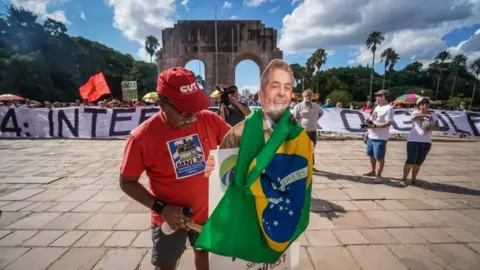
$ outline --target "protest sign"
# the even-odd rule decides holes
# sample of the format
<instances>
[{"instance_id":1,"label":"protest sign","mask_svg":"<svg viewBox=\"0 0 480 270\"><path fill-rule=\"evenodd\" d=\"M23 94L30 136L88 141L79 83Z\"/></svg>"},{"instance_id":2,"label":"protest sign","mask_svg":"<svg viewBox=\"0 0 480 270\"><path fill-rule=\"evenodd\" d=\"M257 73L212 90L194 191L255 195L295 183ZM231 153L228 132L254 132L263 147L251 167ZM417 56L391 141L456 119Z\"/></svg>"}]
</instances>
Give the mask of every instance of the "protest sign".
<instances>
[{"instance_id":1,"label":"protest sign","mask_svg":"<svg viewBox=\"0 0 480 270\"><path fill-rule=\"evenodd\" d=\"M122 84L122 100L125 101L138 101L138 95L137 86L137 82L135 81L122 81L121 86Z\"/></svg>"},{"instance_id":2,"label":"protest sign","mask_svg":"<svg viewBox=\"0 0 480 270\"><path fill-rule=\"evenodd\" d=\"M292 269L299 264L299 260L300 244L298 238L283 255L278 262L274 264L256 263L249 262L239 259L212 254L210 254L210 269L215 270L221 270L225 269L234 270L264 270L268 269L279 270L288 270ZM224 194L229 183L228 177L222 180L220 176L220 169L225 162L234 162L238 153L238 148L232 149L222 149L211 151L210 154L214 156L216 164L214 170L209 179L209 216L211 215ZM256 211L253 208L252 211Z\"/></svg>"}]
</instances>

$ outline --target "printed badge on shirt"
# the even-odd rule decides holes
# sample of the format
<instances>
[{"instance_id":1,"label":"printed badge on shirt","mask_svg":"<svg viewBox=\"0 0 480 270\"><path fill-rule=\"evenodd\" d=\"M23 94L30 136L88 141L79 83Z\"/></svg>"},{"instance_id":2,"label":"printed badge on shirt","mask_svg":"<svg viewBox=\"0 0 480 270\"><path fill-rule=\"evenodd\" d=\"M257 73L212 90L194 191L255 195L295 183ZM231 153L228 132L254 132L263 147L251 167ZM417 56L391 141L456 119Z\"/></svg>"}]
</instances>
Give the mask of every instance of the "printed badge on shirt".
<instances>
[{"instance_id":1,"label":"printed badge on shirt","mask_svg":"<svg viewBox=\"0 0 480 270\"><path fill-rule=\"evenodd\" d=\"M200 142L198 134L193 134L185 137L173 140L167 142L167 144L172 161L175 171L177 179L180 179L195 175L204 172L206 165L202 146Z\"/></svg>"}]
</instances>

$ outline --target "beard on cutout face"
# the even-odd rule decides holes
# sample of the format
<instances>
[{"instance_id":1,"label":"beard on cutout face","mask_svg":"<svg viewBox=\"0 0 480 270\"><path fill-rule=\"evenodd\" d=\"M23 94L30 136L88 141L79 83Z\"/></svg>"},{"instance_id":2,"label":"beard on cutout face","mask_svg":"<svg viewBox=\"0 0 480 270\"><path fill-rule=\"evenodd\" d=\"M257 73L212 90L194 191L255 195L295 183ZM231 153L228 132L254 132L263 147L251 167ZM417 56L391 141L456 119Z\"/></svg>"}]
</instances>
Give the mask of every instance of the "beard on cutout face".
<instances>
[{"instance_id":1,"label":"beard on cutout face","mask_svg":"<svg viewBox=\"0 0 480 270\"><path fill-rule=\"evenodd\" d=\"M271 101L269 105L270 105L268 109L265 110L265 111L272 119L276 119L278 120L284 112L289 106L288 102L285 100L275 100Z\"/></svg>"}]
</instances>

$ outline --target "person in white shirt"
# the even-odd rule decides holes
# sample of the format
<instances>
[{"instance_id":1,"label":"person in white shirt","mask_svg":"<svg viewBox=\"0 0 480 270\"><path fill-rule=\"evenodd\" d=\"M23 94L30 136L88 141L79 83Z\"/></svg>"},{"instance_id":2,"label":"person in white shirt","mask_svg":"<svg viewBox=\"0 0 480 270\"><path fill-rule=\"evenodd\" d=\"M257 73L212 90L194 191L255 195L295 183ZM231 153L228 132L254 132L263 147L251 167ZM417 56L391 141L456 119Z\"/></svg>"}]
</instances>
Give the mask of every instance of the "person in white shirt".
<instances>
[{"instance_id":1,"label":"person in white shirt","mask_svg":"<svg viewBox=\"0 0 480 270\"><path fill-rule=\"evenodd\" d=\"M362 174L366 176L376 176L375 183L379 183L382 182L382 173L384 168L385 162L386 147L389 136L389 128L393 122L394 112L392 106L389 105L387 98L390 94L388 90L381 90L375 93L375 98L378 105L370 116L370 120L374 123L367 124L368 132L366 155L370 157L371 171ZM376 163L379 163L378 171L376 171Z\"/></svg>"},{"instance_id":2,"label":"person in white shirt","mask_svg":"<svg viewBox=\"0 0 480 270\"><path fill-rule=\"evenodd\" d=\"M417 99L417 110L413 112L411 116L412 122L412 128L407 138L407 159L404 166L402 182L406 185L413 183L415 181L421 166L425 160L431 148L432 136L432 130L435 130L439 128L438 118L434 112L428 112L429 104L429 100L424 97ZM411 170L412 172L412 177L409 181L407 178Z\"/></svg>"},{"instance_id":3,"label":"person in white shirt","mask_svg":"<svg viewBox=\"0 0 480 270\"><path fill-rule=\"evenodd\" d=\"M303 101L295 106L292 114L295 119L306 131L315 148L317 140L317 127L319 119L324 113L323 109L316 103L312 102L313 97L313 93L309 88L302 93ZM314 166L313 171L315 172L319 172ZM313 157L313 163L315 163L315 159Z\"/></svg>"}]
</instances>

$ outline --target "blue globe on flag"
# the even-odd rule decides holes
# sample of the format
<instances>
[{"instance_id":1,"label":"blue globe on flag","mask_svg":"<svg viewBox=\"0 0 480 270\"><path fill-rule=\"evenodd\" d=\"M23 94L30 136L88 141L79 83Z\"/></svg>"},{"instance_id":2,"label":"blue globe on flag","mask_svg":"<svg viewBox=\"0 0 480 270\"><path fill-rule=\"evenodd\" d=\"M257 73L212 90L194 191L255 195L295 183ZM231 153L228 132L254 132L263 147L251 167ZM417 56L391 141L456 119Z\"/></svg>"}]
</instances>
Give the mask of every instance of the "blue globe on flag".
<instances>
[{"instance_id":1,"label":"blue globe on flag","mask_svg":"<svg viewBox=\"0 0 480 270\"><path fill-rule=\"evenodd\" d=\"M224 160L220 166L219 174L223 191L226 191L227 186L233 181L235 173L235 167L238 155L233 155L228 157Z\"/></svg>"}]
</instances>

